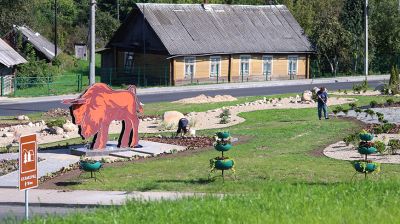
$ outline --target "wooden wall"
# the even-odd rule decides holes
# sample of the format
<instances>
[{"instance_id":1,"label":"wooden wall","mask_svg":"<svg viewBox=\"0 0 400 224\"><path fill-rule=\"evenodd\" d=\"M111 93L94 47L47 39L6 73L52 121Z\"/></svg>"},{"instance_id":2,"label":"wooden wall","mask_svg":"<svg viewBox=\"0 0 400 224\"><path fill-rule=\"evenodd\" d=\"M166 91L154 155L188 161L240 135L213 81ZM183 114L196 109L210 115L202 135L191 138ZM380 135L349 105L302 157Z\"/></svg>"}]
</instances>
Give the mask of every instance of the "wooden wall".
<instances>
[{"instance_id":1,"label":"wooden wall","mask_svg":"<svg viewBox=\"0 0 400 224\"><path fill-rule=\"evenodd\" d=\"M195 64L195 74L193 80L195 82L201 83L208 82L215 82L216 78L210 76L210 56L197 56ZM288 55L273 55L272 70L271 80L281 80L290 79L288 72ZM263 65L262 54L254 54L250 56L250 75L247 77L243 77L243 81L261 81L265 80L263 73ZM178 57L173 60L174 72L174 80L177 85L189 83L192 81L189 78L185 79L184 74L184 57ZM241 82L242 78L240 75L240 55L231 55L231 82ZM228 82L229 55L221 55L221 71L219 79L220 82ZM306 78L307 72L306 73L307 65L306 55L298 55L298 71L297 78L302 79Z\"/></svg>"}]
</instances>

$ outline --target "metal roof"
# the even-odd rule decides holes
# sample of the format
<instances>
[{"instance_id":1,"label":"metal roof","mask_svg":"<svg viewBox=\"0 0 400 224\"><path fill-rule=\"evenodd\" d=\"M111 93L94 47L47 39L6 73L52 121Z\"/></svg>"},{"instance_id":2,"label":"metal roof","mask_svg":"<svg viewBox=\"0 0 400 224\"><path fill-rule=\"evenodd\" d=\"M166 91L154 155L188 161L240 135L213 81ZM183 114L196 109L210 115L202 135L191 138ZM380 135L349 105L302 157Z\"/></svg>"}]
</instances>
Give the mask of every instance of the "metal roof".
<instances>
[{"instance_id":1,"label":"metal roof","mask_svg":"<svg viewBox=\"0 0 400 224\"><path fill-rule=\"evenodd\" d=\"M0 63L6 66L6 67L10 67L23 63L27 63L27 61L17 52L3 40L0 37Z\"/></svg>"},{"instance_id":2,"label":"metal roof","mask_svg":"<svg viewBox=\"0 0 400 224\"><path fill-rule=\"evenodd\" d=\"M241 53L302 53L314 51L303 30L287 8L283 5L234 5L212 4L170 4L148 3L136 3L137 6L168 51L170 55L226 54Z\"/></svg>"},{"instance_id":3,"label":"metal roof","mask_svg":"<svg viewBox=\"0 0 400 224\"><path fill-rule=\"evenodd\" d=\"M39 33L35 32L29 28L25 26L15 26L15 30L16 29L21 32L28 42L32 44L35 49L41 52L45 55L48 60L52 60L55 56L55 51L54 53L55 47L53 43L52 43ZM57 48L57 54L61 54L61 49Z\"/></svg>"}]
</instances>

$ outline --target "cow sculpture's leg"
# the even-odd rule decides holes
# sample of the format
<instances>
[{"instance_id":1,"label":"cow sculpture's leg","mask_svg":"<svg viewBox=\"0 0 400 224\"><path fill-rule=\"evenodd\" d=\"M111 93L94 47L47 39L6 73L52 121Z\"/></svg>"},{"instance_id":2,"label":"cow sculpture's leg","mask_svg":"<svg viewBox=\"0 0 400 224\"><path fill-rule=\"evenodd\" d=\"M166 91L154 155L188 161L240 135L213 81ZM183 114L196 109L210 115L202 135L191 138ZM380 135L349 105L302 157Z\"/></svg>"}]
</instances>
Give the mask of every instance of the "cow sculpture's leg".
<instances>
[{"instance_id":1,"label":"cow sculpture's leg","mask_svg":"<svg viewBox=\"0 0 400 224\"><path fill-rule=\"evenodd\" d=\"M129 146L129 142L130 134L132 129L132 125L131 121L127 119L128 120L124 120L124 129L122 134L121 132L122 137L121 142L119 143L121 143L119 147L124 148L128 147Z\"/></svg>"},{"instance_id":2,"label":"cow sculpture's leg","mask_svg":"<svg viewBox=\"0 0 400 224\"><path fill-rule=\"evenodd\" d=\"M132 121L131 121L133 125L133 136L131 144L131 147L142 147L138 144L139 140L138 131L139 124L139 120L136 116L136 118L132 119Z\"/></svg>"},{"instance_id":3,"label":"cow sculpture's leg","mask_svg":"<svg viewBox=\"0 0 400 224\"><path fill-rule=\"evenodd\" d=\"M106 124L102 125L97 135L97 137L93 146L93 149L105 149L108 140L108 136L109 124Z\"/></svg>"}]
</instances>

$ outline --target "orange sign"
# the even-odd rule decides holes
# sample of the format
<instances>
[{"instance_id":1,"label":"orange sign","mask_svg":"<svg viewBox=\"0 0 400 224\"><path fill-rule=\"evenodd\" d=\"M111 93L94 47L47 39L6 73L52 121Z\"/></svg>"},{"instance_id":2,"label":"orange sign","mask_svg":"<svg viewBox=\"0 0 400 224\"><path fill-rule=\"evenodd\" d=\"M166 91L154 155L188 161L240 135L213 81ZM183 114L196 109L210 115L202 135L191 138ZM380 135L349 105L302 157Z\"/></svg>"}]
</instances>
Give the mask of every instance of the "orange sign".
<instances>
[{"instance_id":1,"label":"orange sign","mask_svg":"<svg viewBox=\"0 0 400 224\"><path fill-rule=\"evenodd\" d=\"M38 150L37 149L37 138L35 133L31 135L23 136L20 137L19 156L19 189L22 190L38 187L37 163L37 158L38 160L37 154Z\"/></svg>"}]
</instances>

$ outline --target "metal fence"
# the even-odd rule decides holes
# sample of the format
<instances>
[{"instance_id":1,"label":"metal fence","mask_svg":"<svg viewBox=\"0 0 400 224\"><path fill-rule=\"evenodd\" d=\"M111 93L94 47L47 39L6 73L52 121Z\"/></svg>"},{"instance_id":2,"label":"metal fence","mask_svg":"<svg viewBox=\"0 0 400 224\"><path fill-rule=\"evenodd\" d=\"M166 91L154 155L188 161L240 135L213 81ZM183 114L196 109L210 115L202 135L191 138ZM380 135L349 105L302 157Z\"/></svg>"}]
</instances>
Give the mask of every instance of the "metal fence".
<instances>
[{"instance_id":1,"label":"metal fence","mask_svg":"<svg viewBox=\"0 0 400 224\"><path fill-rule=\"evenodd\" d=\"M169 66L153 66L141 67L137 66L133 68L104 68L96 70L96 75L100 75L100 81L114 87L123 86L133 84L139 87L160 86L167 86L171 85L170 74Z\"/></svg>"},{"instance_id":2,"label":"metal fence","mask_svg":"<svg viewBox=\"0 0 400 224\"><path fill-rule=\"evenodd\" d=\"M74 75L67 75L40 77L14 77L11 81L12 85L12 89L9 93L9 95L16 96L35 96L52 95L56 95L72 93L80 92L84 88L83 79L81 74Z\"/></svg>"}]
</instances>

